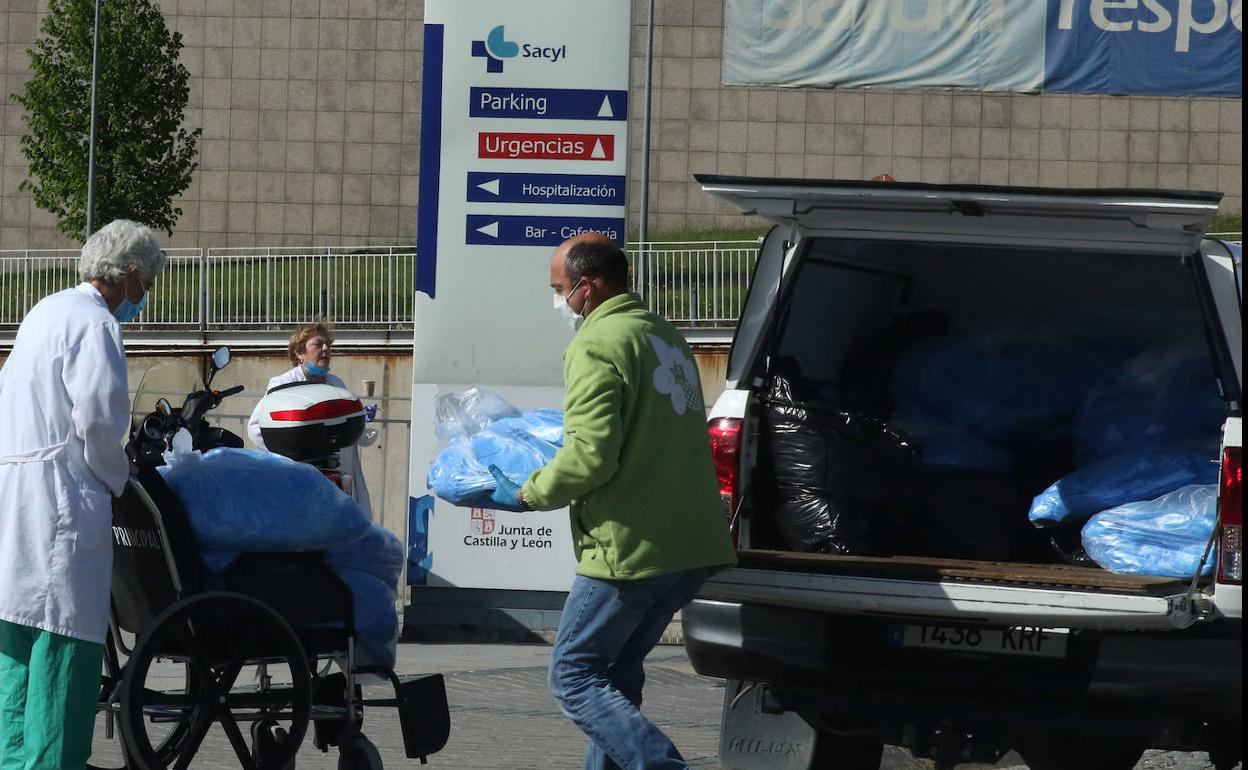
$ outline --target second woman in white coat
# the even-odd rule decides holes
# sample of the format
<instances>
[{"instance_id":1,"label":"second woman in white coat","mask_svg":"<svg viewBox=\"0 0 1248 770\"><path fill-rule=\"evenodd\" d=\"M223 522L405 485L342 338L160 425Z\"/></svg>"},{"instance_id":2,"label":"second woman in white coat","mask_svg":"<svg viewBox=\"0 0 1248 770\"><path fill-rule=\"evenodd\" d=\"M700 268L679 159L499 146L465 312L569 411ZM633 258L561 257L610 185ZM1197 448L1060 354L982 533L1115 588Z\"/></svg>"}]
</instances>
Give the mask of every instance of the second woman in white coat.
<instances>
[{"instance_id":1,"label":"second woman in white coat","mask_svg":"<svg viewBox=\"0 0 1248 770\"><path fill-rule=\"evenodd\" d=\"M332 336L327 326L319 323L298 327L291 336L288 348L288 355L293 368L270 379L265 393L280 385L296 382L311 382L324 383L346 389L345 383L337 376L329 372L332 356ZM342 472L350 474L354 479L353 498L372 519L371 503L361 466L358 445L353 445L340 451L339 456ZM254 445L266 449L260 430L260 402L249 418L248 433Z\"/></svg>"}]
</instances>

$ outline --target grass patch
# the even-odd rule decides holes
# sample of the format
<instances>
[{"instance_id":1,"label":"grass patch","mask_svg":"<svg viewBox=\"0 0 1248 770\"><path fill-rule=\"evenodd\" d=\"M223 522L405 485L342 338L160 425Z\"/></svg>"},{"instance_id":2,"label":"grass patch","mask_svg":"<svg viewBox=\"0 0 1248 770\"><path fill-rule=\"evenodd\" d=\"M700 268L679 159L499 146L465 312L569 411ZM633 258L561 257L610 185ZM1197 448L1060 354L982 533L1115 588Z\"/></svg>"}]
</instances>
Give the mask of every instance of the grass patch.
<instances>
[{"instance_id":1,"label":"grass patch","mask_svg":"<svg viewBox=\"0 0 1248 770\"><path fill-rule=\"evenodd\" d=\"M1242 233L1242 215L1217 215L1212 221L1207 231L1213 233Z\"/></svg>"},{"instance_id":2,"label":"grass patch","mask_svg":"<svg viewBox=\"0 0 1248 770\"><path fill-rule=\"evenodd\" d=\"M767 228L727 228L723 229L691 230L654 233L649 233L649 240L653 242L719 241L756 240L767 232ZM635 231L629 237L631 242L638 236Z\"/></svg>"}]
</instances>

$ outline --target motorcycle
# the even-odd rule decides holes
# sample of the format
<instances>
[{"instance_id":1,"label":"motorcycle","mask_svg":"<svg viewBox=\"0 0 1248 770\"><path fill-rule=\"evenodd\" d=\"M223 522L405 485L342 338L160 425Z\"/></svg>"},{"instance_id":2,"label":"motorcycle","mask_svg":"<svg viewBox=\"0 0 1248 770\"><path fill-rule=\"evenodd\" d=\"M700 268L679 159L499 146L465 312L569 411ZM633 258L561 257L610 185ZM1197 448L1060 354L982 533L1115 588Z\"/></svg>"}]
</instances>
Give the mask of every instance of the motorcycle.
<instances>
[{"instance_id":1,"label":"motorcycle","mask_svg":"<svg viewBox=\"0 0 1248 770\"><path fill-rule=\"evenodd\" d=\"M266 447L273 452L311 465L348 495L352 494L354 478L340 468L339 450L357 442L364 432L365 412L362 403L348 391L330 385L299 382L278 386L265 395L261 431ZM230 348L223 346L214 350L202 389L193 384L181 407L174 407L162 396L138 423L127 446L127 453L135 466L153 468L165 465L164 454L173 448L174 437L184 428L190 435L192 449L203 452L220 447L244 448L243 439L231 431L209 424L205 416L229 397L244 391L243 385L217 391L210 386L215 376L229 365L231 358ZM161 362L143 374L133 410L139 414L145 387L153 382L166 388L184 386L197 378L186 361Z\"/></svg>"},{"instance_id":2,"label":"motorcycle","mask_svg":"<svg viewBox=\"0 0 1248 770\"><path fill-rule=\"evenodd\" d=\"M192 449L203 452L219 447L242 448L244 443L241 437L225 429L209 424L205 418L208 412L218 407L224 399L242 392L245 388L241 385L222 390L211 389L211 384L217 373L227 367L231 359L230 348L222 346L214 351L203 388L191 388L181 407L173 407L167 398L161 397L156 401L153 409L139 420L126 447L127 453L132 463L141 468L153 468L165 465L164 453L172 448L174 438L179 431L185 429L190 435ZM144 374L135 403L136 412L144 396L144 385L155 372L185 380L185 376L176 365L162 369L155 367Z\"/></svg>"}]
</instances>

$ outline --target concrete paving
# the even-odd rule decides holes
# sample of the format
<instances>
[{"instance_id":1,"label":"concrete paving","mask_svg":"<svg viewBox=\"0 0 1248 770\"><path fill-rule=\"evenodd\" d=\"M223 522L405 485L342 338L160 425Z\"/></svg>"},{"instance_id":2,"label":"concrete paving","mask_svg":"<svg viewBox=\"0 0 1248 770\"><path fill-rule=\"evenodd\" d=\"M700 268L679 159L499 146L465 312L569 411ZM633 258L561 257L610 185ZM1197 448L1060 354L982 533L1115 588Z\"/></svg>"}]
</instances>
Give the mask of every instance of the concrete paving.
<instances>
[{"instance_id":1,"label":"concrete paving","mask_svg":"<svg viewBox=\"0 0 1248 770\"><path fill-rule=\"evenodd\" d=\"M463 770L517 769L570 770L581 767L585 739L560 713L545 690L548 645L467 644L400 644L397 671L403 675L439 672L445 674L452 719L451 737L446 749L430 758L430 767ZM721 682L694 674L681 646L661 646L648 659L645 712L671 736L693 768L717 768L719 718L723 692ZM419 765L405 757L396 713L380 708L367 711L363 730L376 745L387 769ZM215 725L192 767L225 770L239 767L223 733ZM1213 770L1205 755L1152 752L1137 766L1137 770ZM308 738L298 756L298 767L305 770L338 768L338 752L319 753ZM103 739L103 719L97 722L96 750L91 764L114 767L120 764L116 742ZM889 747L881 770L928 770L932 765L913 759L906 751ZM1011 754L994 767L1026 770L1019 759ZM365 695L383 698L383 689L369 686Z\"/></svg>"}]
</instances>

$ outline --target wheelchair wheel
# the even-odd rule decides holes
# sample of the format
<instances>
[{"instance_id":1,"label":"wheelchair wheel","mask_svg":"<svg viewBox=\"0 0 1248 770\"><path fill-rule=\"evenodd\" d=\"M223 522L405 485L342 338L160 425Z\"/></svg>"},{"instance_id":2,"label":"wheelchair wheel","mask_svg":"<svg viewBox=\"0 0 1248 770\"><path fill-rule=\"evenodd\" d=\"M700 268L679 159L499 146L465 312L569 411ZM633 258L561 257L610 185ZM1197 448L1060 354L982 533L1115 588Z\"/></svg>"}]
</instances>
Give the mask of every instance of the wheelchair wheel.
<instances>
[{"instance_id":1,"label":"wheelchair wheel","mask_svg":"<svg viewBox=\"0 0 1248 770\"><path fill-rule=\"evenodd\" d=\"M339 745L339 751L338 770L383 770L383 765L379 752L373 743L362 734L358 732L352 736L342 741Z\"/></svg>"},{"instance_id":2,"label":"wheelchair wheel","mask_svg":"<svg viewBox=\"0 0 1248 770\"><path fill-rule=\"evenodd\" d=\"M142 770L188 767L215 722L219 725L242 766L262 770L282 770L291 764L307 730L311 701L310 666L304 651L290 626L269 607L247 596L229 593L204 593L176 603L155 619L150 630L140 638L125 668L120 695L120 729L130 764ZM285 731L286 739L273 745L249 746L240 723L264 722ZM177 691L168 689L165 659L187 666L186 686Z\"/></svg>"},{"instance_id":3,"label":"wheelchair wheel","mask_svg":"<svg viewBox=\"0 0 1248 770\"><path fill-rule=\"evenodd\" d=\"M174 722L149 725L148 736L158 761L158 766L167 766L176 759L178 747L187 734L190 726L188 722ZM93 744L92 763L87 764L87 770L130 770L131 766L126 761L126 746L118 725L119 719L114 712L113 725L117 735L112 749L97 739ZM167 691L182 695L190 695L198 691L196 676L189 666L184 664L170 664L169 674L165 677L169 683ZM107 732L102 724L109 718L105 712L113 709L100 707L97 711L97 731ZM101 704L109 702L112 688L107 685L101 696ZM172 689L180 679L185 684L179 689Z\"/></svg>"},{"instance_id":4,"label":"wheelchair wheel","mask_svg":"<svg viewBox=\"0 0 1248 770\"><path fill-rule=\"evenodd\" d=\"M276 723L269 721L252 722L251 730L252 752L258 766L263 765L269 756L281 749L288 739L285 729ZM296 761L293 757L281 770L296 770Z\"/></svg>"}]
</instances>

